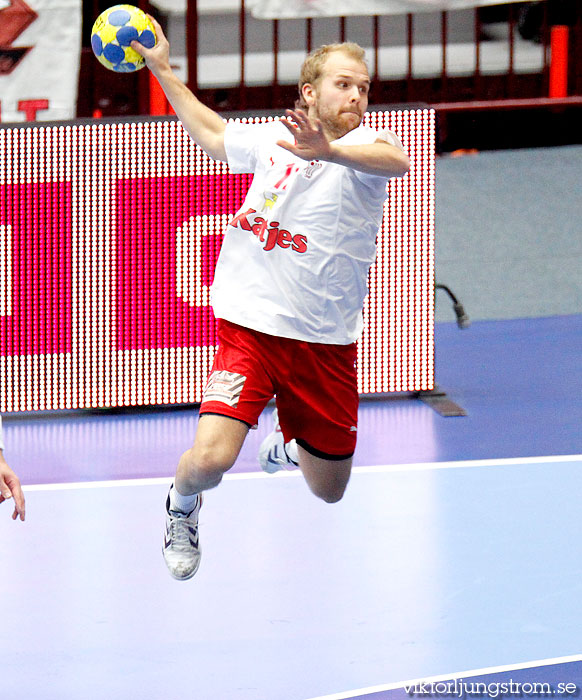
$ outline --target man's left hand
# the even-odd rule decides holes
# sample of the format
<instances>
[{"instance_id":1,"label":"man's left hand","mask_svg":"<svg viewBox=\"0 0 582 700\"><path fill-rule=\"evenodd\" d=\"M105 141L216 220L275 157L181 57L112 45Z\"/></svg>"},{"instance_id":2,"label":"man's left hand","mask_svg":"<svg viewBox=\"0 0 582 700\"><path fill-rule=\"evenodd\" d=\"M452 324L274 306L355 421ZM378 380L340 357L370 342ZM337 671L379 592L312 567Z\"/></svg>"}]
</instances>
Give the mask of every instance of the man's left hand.
<instances>
[{"instance_id":1,"label":"man's left hand","mask_svg":"<svg viewBox=\"0 0 582 700\"><path fill-rule=\"evenodd\" d=\"M325 136L322 123L317 119L312 121L302 109L286 110L287 117L281 119L281 123L288 129L294 138L295 144L285 141L277 141L277 145L291 152L296 156L308 161L313 160L326 160L329 156L331 152L330 144Z\"/></svg>"}]
</instances>

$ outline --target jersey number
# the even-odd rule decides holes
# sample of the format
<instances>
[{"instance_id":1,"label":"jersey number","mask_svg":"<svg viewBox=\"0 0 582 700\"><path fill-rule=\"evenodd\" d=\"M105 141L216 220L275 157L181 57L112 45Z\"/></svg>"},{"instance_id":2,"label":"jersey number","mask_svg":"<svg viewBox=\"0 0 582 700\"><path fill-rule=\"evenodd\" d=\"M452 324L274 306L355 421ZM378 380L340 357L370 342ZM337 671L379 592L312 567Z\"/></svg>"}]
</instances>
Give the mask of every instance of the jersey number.
<instances>
[{"instance_id":1,"label":"jersey number","mask_svg":"<svg viewBox=\"0 0 582 700\"><path fill-rule=\"evenodd\" d=\"M294 169L295 165L293 163L286 165L286 169L284 174L280 180L274 185L276 189L280 188L283 184L289 177L292 173ZM284 189L286 188L286 185L281 188Z\"/></svg>"}]
</instances>

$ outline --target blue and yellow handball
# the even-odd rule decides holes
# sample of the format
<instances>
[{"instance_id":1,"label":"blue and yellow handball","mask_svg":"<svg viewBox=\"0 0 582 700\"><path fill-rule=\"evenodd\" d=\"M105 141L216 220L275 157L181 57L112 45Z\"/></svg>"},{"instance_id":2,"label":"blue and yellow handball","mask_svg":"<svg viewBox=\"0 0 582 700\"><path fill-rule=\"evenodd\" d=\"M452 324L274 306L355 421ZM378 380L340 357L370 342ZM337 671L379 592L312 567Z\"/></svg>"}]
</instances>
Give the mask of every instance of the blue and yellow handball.
<instances>
[{"instance_id":1,"label":"blue and yellow handball","mask_svg":"<svg viewBox=\"0 0 582 700\"><path fill-rule=\"evenodd\" d=\"M91 39L91 45L94 53L99 61L107 68L116 72L133 72L140 69L145 65L145 60L129 46L134 39L148 48L152 48L156 43L155 29L151 21L143 11L133 5L121 4L107 9L98 16L92 28Z\"/></svg>"}]
</instances>

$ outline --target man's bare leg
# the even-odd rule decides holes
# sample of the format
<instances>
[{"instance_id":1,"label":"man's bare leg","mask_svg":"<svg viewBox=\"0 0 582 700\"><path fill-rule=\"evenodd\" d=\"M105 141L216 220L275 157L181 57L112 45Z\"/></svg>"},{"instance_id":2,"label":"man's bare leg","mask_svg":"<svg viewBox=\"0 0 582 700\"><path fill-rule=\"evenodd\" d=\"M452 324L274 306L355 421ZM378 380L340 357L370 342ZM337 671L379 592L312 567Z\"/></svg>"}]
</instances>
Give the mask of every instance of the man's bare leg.
<instances>
[{"instance_id":1,"label":"man's bare leg","mask_svg":"<svg viewBox=\"0 0 582 700\"><path fill-rule=\"evenodd\" d=\"M299 445L297 446L300 468L311 491L318 497L328 503L338 502L343 496L350 477L353 457L342 460L333 460L316 457Z\"/></svg>"},{"instance_id":2,"label":"man's bare leg","mask_svg":"<svg viewBox=\"0 0 582 700\"><path fill-rule=\"evenodd\" d=\"M232 418L211 414L205 414L200 417L193 447L185 452L180 459L174 483L170 489L166 506L166 526L163 551L165 561L172 576L178 580L185 580L193 577L199 567L201 553L199 541L198 515L202 504L202 491L216 487L222 479L224 473L232 467L239 453L249 429L248 425Z\"/></svg>"},{"instance_id":3,"label":"man's bare leg","mask_svg":"<svg viewBox=\"0 0 582 700\"><path fill-rule=\"evenodd\" d=\"M234 465L250 427L241 421L224 416L212 414L202 414L200 418L193 446L181 456L176 473L175 486L182 495L187 496L216 487L222 479L223 474Z\"/></svg>"},{"instance_id":4,"label":"man's bare leg","mask_svg":"<svg viewBox=\"0 0 582 700\"><path fill-rule=\"evenodd\" d=\"M352 464L352 457L337 460L318 457L312 454L298 444L295 439L285 444L278 420L278 413L274 411L274 429L261 443L258 457L261 468L268 473L273 473L282 469L292 469L299 466L311 491L318 497L329 503L335 503L343 497L350 476Z\"/></svg>"}]
</instances>

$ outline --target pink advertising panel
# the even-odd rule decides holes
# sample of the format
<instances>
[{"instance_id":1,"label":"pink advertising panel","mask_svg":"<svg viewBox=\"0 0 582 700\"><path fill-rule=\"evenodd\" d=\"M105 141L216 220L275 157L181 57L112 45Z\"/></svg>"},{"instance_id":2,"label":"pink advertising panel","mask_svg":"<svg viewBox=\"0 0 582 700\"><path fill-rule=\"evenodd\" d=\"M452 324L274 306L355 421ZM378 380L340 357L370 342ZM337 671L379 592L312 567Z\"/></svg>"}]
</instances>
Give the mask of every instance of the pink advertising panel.
<instances>
[{"instance_id":1,"label":"pink advertising panel","mask_svg":"<svg viewBox=\"0 0 582 700\"><path fill-rule=\"evenodd\" d=\"M1 412L190 403L199 403L215 351L215 322L209 302L209 290L225 227L240 206L253 176L231 174L226 164L212 161L194 144L176 120L165 119L0 127L0 408ZM378 258L370 273L370 293L365 304L365 330L358 347L359 388L362 394L427 390L434 387L434 112L426 108L369 113L365 120L375 127L395 130L411 158L412 168L406 178L390 180L383 222L378 239Z\"/></svg>"}]
</instances>

